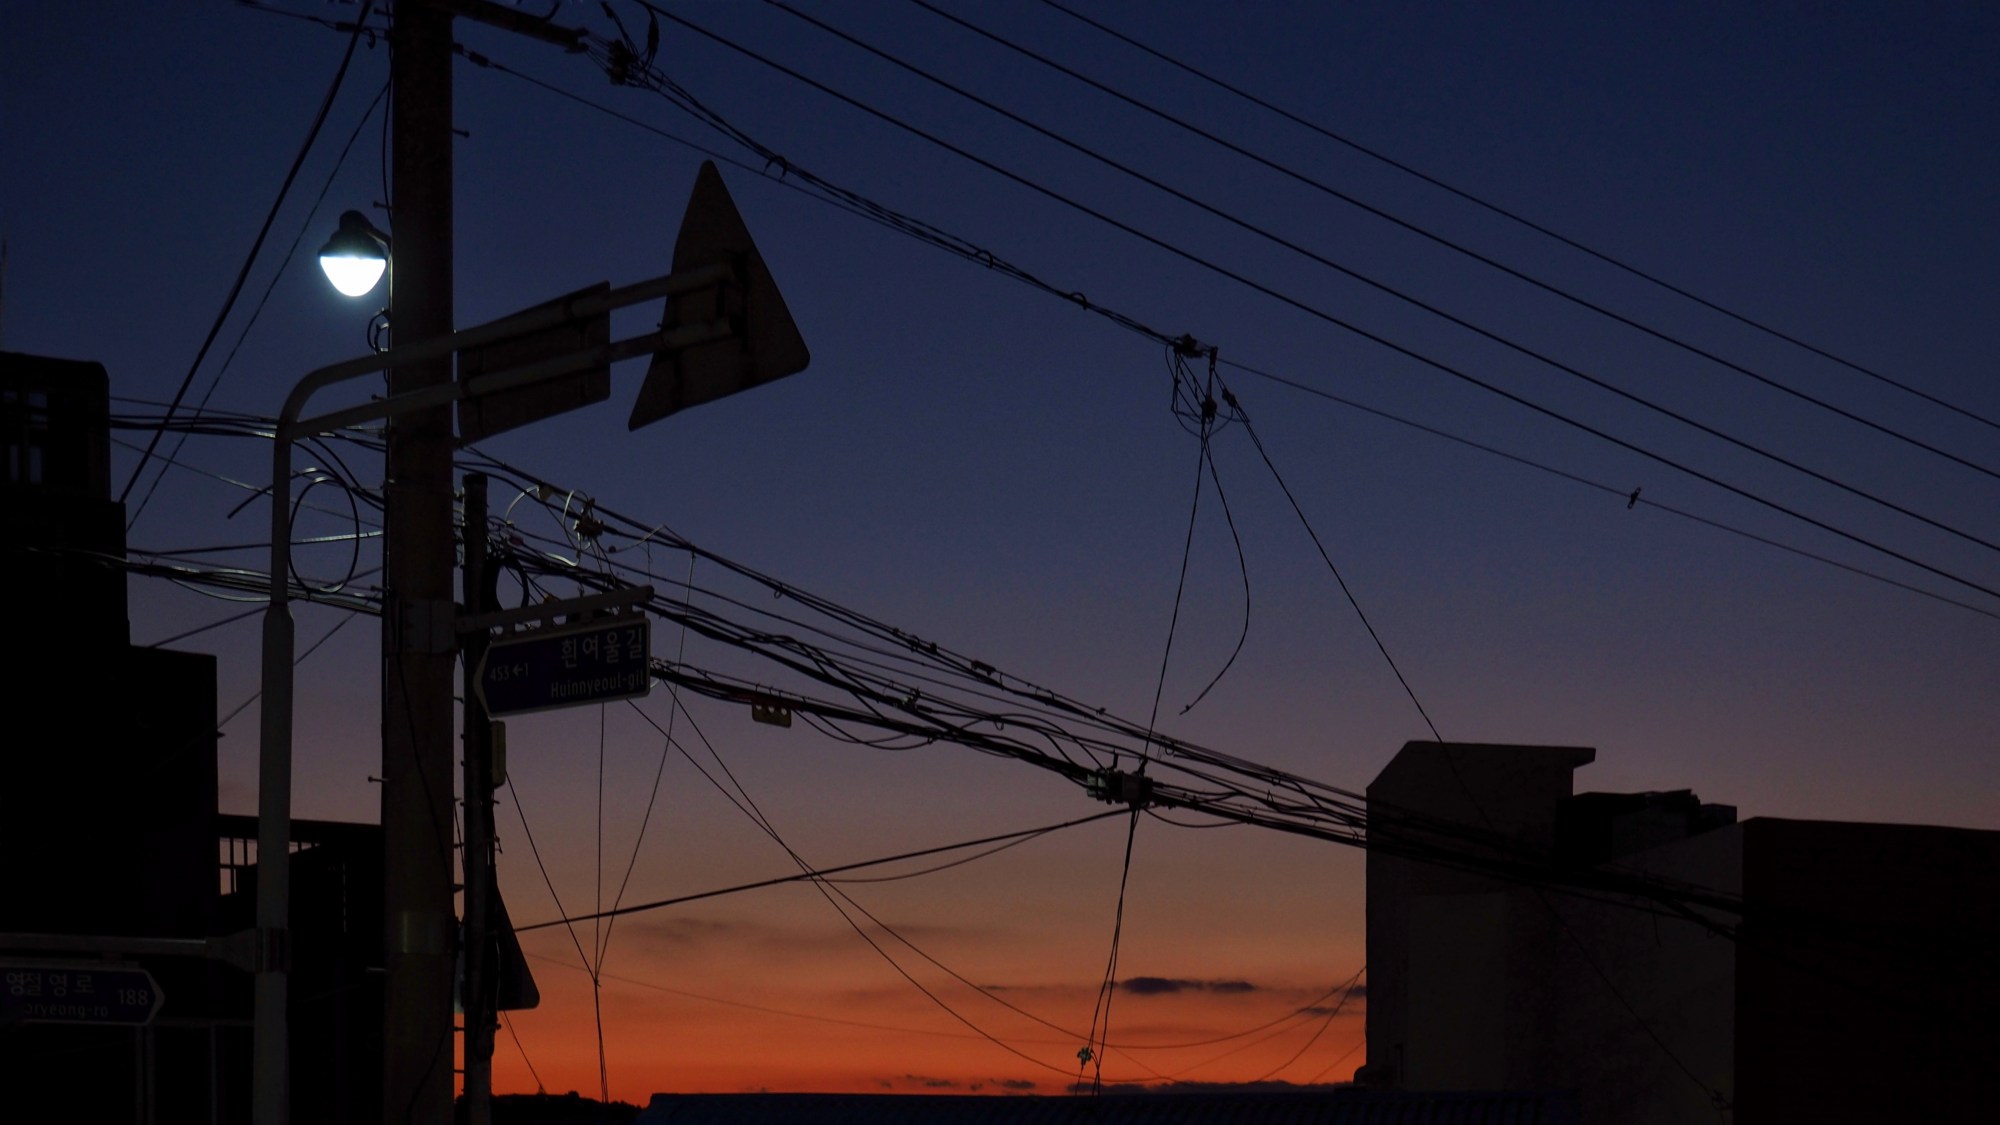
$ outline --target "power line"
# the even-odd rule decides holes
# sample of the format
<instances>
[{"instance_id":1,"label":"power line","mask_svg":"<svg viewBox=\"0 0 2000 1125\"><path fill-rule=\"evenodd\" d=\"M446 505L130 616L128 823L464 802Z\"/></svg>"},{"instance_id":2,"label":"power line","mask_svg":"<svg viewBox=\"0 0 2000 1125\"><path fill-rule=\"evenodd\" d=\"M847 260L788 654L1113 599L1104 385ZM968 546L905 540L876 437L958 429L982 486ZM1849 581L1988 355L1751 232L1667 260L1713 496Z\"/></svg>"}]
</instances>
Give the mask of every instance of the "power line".
<instances>
[{"instance_id":1,"label":"power line","mask_svg":"<svg viewBox=\"0 0 2000 1125\"><path fill-rule=\"evenodd\" d=\"M986 268L996 270L1032 288L1082 308L1159 343L1172 346L1177 338L1044 280L982 248L901 214L892 222L869 209L847 205L844 199L815 193L815 189L837 192L841 197L865 198L830 184L743 135L730 130L731 137L763 154L767 162L761 166L737 160L639 119L468 52L473 61L529 83L541 89L804 195L907 235ZM1603 491L1737 536L1988 617L2000 617L1989 610L1762 535L1615 488L1360 402L1303 382L1224 359L1223 364L1340 404ZM870 200L871 207L881 211L890 210Z\"/></svg>"},{"instance_id":2,"label":"power line","mask_svg":"<svg viewBox=\"0 0 2000 1125\"><path fill-rule=\"evenodd\" d=\"M844 891L821 880L806 880L836 911L851 930L903 979L945 1013L996 1046L1031 1064L1067 1076L1065 1071L1030 1055L988 1031L957 1010L913 975L858 924L841 905L843 901L867 918L885 933L967 986L1010 1009L1025 1015L1029 1013L951 970L863 907ZM743 800L739 803L732 796L730 801L748 816L806 873L812 867L789 846L736 778L689 714L689 724ZM712 785L720 786L706 770L700 770ZM1049 1027L1047 1021L1032 1016ZM692 763L692 756L682 752Z\"/></svg>"},{"instance_id":3,"label":"power line","mask_svg":"<svg viewBox=\"0 0 2000 1125\"><path fill-rule=\"evenodd\" d=\"M1261 1082L1268 1080L1297 1062L1320 1038L1340 1014L1359 986L1361 977L1366 971L1365 964L1354 976L1338 1002L1329 1010L1312 1036L1289 1058L1252 1081Z\"/></svg>"},{"instance_id":4,"label":"power line","mask_svg":"<svg viewBox=\"0 0 2000 1125\"><path fill-rule=\"evenodd\" d=\"M1321 308L1176 245L1075 200L856 99L671 12L647 3L658 14L715 42L1046 197L1186 261L1403 356L1557 421L1777 512L1979 592L2000 598L2000 590L1928 563L1733 484L1507 390L1458 367L1359 326Z\"/></svg>"},{"instance_id":5,"label":"power line","mask_svg":"<svg viewBox=\"0 0 2000 1125\"><path fill-rule=\"evenodd\" d=\"M193 412L198 416L203 413L223 377L229 370L311 227L322 204L362 130L389 92L386 82L368 106L336 158L298 233L271 275L263 293L239 332L233 345L207 386ZM128 528L136 523L166 474L164 468L153 480L128 521ZM185 443L188 433L183 430L167 460L169 466ZM167 407L170 419L179 398Z\"/></svg>"},{"instance_id":6,"label":"power line","mask_svg":"<svg viewBox=\"0 0 2000 1125\"><path fill-rule=\"evenodd\" d=\"M374 5L374 0L363 0L363 7L342 57L320 106L268 212L209 331L174 395L167 412L170 418L189 388L202 362L227 319L287 195L313 145L342 85L355 51L365 30L363 26ZM156 432L118 497L121 504L127 499L158 444L160 434Z\"/></svg>"},{"instance_id":7,"label":"power line","mask_svg":"<svg viewBox=\"0 0 2000 1125\"><path fill-rule=\"evenodd\" d=\"M1223 364L1248 374L1403 426L1591 488L1626 501L1628 507L1645 506L1767 546L2000 621L2000 613L1822 555L1643 496L1642 489L1624 489L1600 482L1337 394L1299 380L1225 359Z\"/></svg>"},{"instance_id":8,"label":"power line","mask_svg":"<svg viewBox=\"0 0 2000 1125\"><path fill-rule=\"evenodd\" d=\"M753 890L800 882L826 879L833 875L1004 842L1031 840L1054 832L1125 814L1125 810L1117 809L1029 829L991 835L955 843L913 850L879 858L805 870L798 873L580 915L567 915L551 920L513 927L516 935L561 925L566 926L588 921L606 920Z\"/></svg>"},{"instance_id":9,"label":"power line","mask_svg":"<svg viewBox=\"0 0 2000 1125\"><path fill-rule=\"evenodd\" d=\"M1368 821L1358 795L1180 741L1157 739L1167 755L1154 763L1220 787L1210 791L1154 782L1154 805L1187 808L1287 832L1379 850L1505 880L1552 887L1583 896L1631 895L1642 901L1687 902L1727 911L1741 910L1733 896L1622 872L1580 872L1551 866L1548 859L1449 823L1430 824L1422 817L1399 817L1426 829L1424 838L1405 834L1399 825L1361 835ZM671 620L683 620L700 634L749 651L856 697L863 708L842 707L793 693L755 687L685 666L655 662L655 677L719 699L779 705L884 729L928 736L1042 766L1081 784L1103 775L1029 746L997 724L982 730L981 711L961 711L946 698L843 670L839 657L788 637L738 632L721 622L656 599L648 608ZM1070 702L1042 688L1009 688L1142 746L1147 739L1143 725L1112 720L1103 711ZM1028 730L1087 743L1091 737L1014 717L1004 720L1006 730ZM985 683L1007 683L995 670L975 663L969 674ZM599 576L565 570L565 576L604 589ZM931 645L912 640L912 650L957 660ZM1435 841L1462 838L1477 847L1440 847ZM599 517L624 520L600 506ZM722 564L748 576L753 573L723 560ZM833 608L856 622L867 619Z\"/></svg>"},{"instance_id":10,"label":"power line","mask_svg":"<svg viewBox=\"0 0 2000 1125\"><path fill-rule=\"evenodd\" d=\"M924 0L908 0L915 5L965 29L1251 161L1425 239L1557 297L1831 413L1995 479L2000 479L2000 472L1824 400L1509 265L1245 147L1099 81ZM767 4L794 11L779 0L765 0Z\"/></svg>"},{"instance_id":11,"label":"power line","mask_svg":"<svg viewBox=\"0 0 2000 1125\"><path fill-rule=\"evenodd\" d=\"M1084 156L1169 195L1197 209L1503 347L1738 448L1974 544L2000 553L2000 545L1759 446L1617 385L1384 282L1101 153L1091 147L1030 120L816 18L797 11L780 0L764 0L799 19ZM841 94L836 96L962 155L961 150Z\"/></svg>"},{"instance_id":12,"label":"power line","mask_svg":"<svg viewBox=\"0 0 2000 1125\"><path fill-rule=\"evenodd\" d=\"M1631 275L1728 318L1952 412L2000 430L2000 423L1728 308L1543 225L1464 190L1244 90L1054 0L1041 0L1045 5L1192 76L1341 145Z\"/></svg>"}]
</instances>

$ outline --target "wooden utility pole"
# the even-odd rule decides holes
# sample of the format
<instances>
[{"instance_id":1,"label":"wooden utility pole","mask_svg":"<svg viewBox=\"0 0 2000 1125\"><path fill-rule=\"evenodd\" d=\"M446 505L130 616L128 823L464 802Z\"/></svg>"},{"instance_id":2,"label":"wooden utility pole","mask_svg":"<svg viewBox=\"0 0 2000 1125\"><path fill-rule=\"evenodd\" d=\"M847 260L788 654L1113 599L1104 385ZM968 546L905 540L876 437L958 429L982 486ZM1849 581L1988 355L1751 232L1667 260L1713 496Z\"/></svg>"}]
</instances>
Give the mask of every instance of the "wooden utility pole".
<instances>
[{"instance_id":1,"label":"wooden utility pole","mask_svg":"<svg viewBox=\"0 0 2000 1125\"><path fill-rule=\"evenodd\" d=\"M443 1125L453 1117L453 990L455 946L453 805L454 639L452 479L453 425L449 405L411 412L393 421L387 432L384 541L386 590L381 696L385 959L383 1121ZM394 9L390 34L392 78L392 229L390 329L398 347L449 335L453 330L452 15L426 3L400 3ZM393 395L451 381L449 356L390 370L387 389Z\"/></svg>"},{"instance_id":2,"label":"wooden utility pole","mask_svg":"<svg viewBox=\"0 0 2000 1125\"><path fill-rule=\"evenodd\" d=\"M453 905L454 847L453 818L454 666L460 622L451 591L455 540L452 515L454 430L450 405L396 411L387 433L384 534L385 592L381 705L384 874L384 1121L398 1125L444 1125L453 1119L453 981L458 942ZM579 51L583 34L485 0L403 0L394 7L390 32L392 97L390 327L397 351L453 336L453 17L459 16ZM675 274L638 288L661 295L727 289L734 304L693 323L603 348L597 363L650 352L656 357L630 426L802 369L810 357L714 168L705 164L676 248ZM465 1093L470 1122L485 1125L490 1114L491 1060L498 994L491 936L494 925L491 726L474 690L483 638L475 632L465 661ZM467 613L479 613L485 526L485 480L467 477ZM434 359L399 363L388 374L390 400L453 383L451 354ZM570 401L545 408L548 414L582 404ZM619 295L617 307L636 299L637 289Z\"/></svg>"}]
</instances>

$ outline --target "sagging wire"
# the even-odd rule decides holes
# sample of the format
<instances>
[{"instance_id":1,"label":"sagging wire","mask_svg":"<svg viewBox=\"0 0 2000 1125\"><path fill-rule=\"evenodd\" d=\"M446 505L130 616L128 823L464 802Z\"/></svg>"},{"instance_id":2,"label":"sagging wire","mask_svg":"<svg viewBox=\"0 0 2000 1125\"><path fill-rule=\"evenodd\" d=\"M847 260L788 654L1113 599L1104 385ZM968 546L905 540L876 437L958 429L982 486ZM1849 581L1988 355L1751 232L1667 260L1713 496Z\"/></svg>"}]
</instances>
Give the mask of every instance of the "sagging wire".
<instances>
[{"instance_id":1,"label":"sagging wire","mask_svg":"<svg viewBox=\"0 0 2000 1125\"><path fill-rule=\"evenodd\" d=\"M1184 336L1168 349L1168 361L1173 377L1173 412L1186 428L1191 422L1198 427L1194 431L1202 438L1201 455L1232 539L1242 585L1242 615L1240 633L1227 660L1202 689L1179 711L1184 715L1201 702L1233 666L1245 646L1250 625L1251 600L1246 553L1214 459L1213 437L1233 423L1244 420L1232 400L1224 410L1219 408L1214 394L1219 382L1216 370L1219 348L1201 345ZM1197 379L1187 365L1189 357L1207 355L1207 378L1197 401L1195 389Z\"/></svg>"}]
</instances>

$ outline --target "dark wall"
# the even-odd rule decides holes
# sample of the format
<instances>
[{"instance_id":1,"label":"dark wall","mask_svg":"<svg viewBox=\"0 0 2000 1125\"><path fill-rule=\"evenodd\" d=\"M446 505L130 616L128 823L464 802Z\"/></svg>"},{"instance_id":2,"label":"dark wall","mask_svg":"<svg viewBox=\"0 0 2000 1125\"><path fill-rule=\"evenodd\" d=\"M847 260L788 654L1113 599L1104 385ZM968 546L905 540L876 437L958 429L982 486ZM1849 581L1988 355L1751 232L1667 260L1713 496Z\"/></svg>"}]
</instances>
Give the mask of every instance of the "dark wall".
<instances>
[{"instance_id":1,"label":"dark wall","mask_svg":"<svg viewBox=\"0 0 2000 1125\"><path fill-rule=\"evenodd\" d=\"M1745 917L1738 955L1737 1122L1852 1121L1990 1122L2000 1118L2000 867L2000 832L1914 826L1754 819L1745 823Z\"/></svg>"}]
</instances>

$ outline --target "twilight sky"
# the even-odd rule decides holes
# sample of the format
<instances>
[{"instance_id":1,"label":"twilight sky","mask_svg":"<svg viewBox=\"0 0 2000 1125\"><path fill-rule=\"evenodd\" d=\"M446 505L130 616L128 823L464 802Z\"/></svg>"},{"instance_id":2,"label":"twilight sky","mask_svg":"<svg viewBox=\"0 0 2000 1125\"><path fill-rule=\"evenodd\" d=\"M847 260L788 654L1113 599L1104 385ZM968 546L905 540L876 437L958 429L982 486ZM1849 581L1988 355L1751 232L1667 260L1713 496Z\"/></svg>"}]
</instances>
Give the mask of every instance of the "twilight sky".
<instances>
[{"instance_id":1,"label":"twilight sky","mask_svg":"<svg viewBox=\"0 0 2000 1125\"><path fill-rule=\"evenodd\" d=\"M1177 249L1161 249L663 18L656 66L724 119L789 162L1161 331L1219 345L1226 382L1372 625L1446 739L1594 745L1580 789L1693 789L1746 815L2000 826L2000 596L2000 478L2000 400L1990 335L2000 311L2000 17L1984 4L1201 4L1064 0L1065 5L1346 138L1960 410L1951 410L1681 299L1204 83L1037 0L936 5L1298 174L1249 161L903 1L799 4L799 10L1076 142L1042 137L771 5L665 4L666 10ZM722 171L814 355L803 374L628 434L623 422L643 366L618 371L611 402L485 443L484 451L600 504L991 664L1143 722L1152 706L1188 532L1198 442L1172 414L1164 350L1092 313L820 202L654 92L611 85L589 59L461 21L460 41L502 67L457 66L457 322L469 326L604 278L621 284L663 273L701 153L658 129L745 163ZM4 348L104 362L120 413L157 417L189 368L332 78L348 36L246 5L28 1L0 9L0 229L6 237ZM977 994L890 938L883 944L944 1003L1019 1054L988 1043L910 986L810 888L795 884L625 918L609 936L601 992L611 1094L737 1089L1060 1090L1081 1043ZM1361 998L1325 1018L1363 959L1360 853L1246 828L1190 829L1146 818L1134 841L1107 1079L1340 1081L1360 1062ZM1423 725L1241 425L1212 442L1244 566L1210 480L1201 494L1160 712L1163 732L1357 790ZM560 914L521 830L524 810L561 906L576 914L615 901L657 774L663 780L622 901L659 899L792 872L788 857L623 703L515 720L501 813L503 890L517 924ZM1102 811L1059 777L945 746L889 753L752 723L744 709L693 699L673 730L713 774L717 755L799 856L833 865ZM928 876L843 889L935 960L1063 1029L1086 1028L1109 946L1125 833L1113 818ZM387 50L365 40L188 402L269 416L305 370L367 351L368 301L334 296L311 259L348 207L384 225L381 108ZM375 819L377 637L365 619L300 663L298 816ZM192 437L141 511L157 461L132 493L135 553L258 542L268 448L252 438ZM589 978L560 927L524 936L546 1001L500 1037L500 1085L598 1090ZM1578 307L1344 203L1314 182L1977 467L1885 435ZM134 577L132 639L150 644L250 608ZM1359 281L1354 275L1946 527L1923 523L1702 433ZM1409 351L1963 580L1959 583L1765 507L1425 365ZM175 643L219 656L222 714L257 690L255 615ZM255 811L256 707L224 726L221 806ZM564 540L564 498L494 496L524 535ZM1227 365L1236 363L1595 482L1597 489ZM299 536L352 532L344 498L317 490ZM687 661L778 684L781 674L692 640ZM1922 589L1929 597L1677 515L1670 508ZM348 544L304 550L301 570L330 581L349 569ZM685 581L687 556L656 548L614 557ZM558 3L556 20L616 35L599 4ZM755 605L771 596L709 568L694 581ZM284 13L352 19L356 4L273 0ZM348 615L301 607L302 651ZM190 556L216 566L263 566L254 550ZM1208 206L1181 201L1077 150L1129 167ZM355 476L376 485L380 460L347 449ZM645 8L615 0L625 27L644 40ZM642 708L664 727L673 704L663 687ZM1195 708L1244 626L1242 654ZM139 458L119 447L113 479L121 487Z\"/></svg>"}]
</instances>

